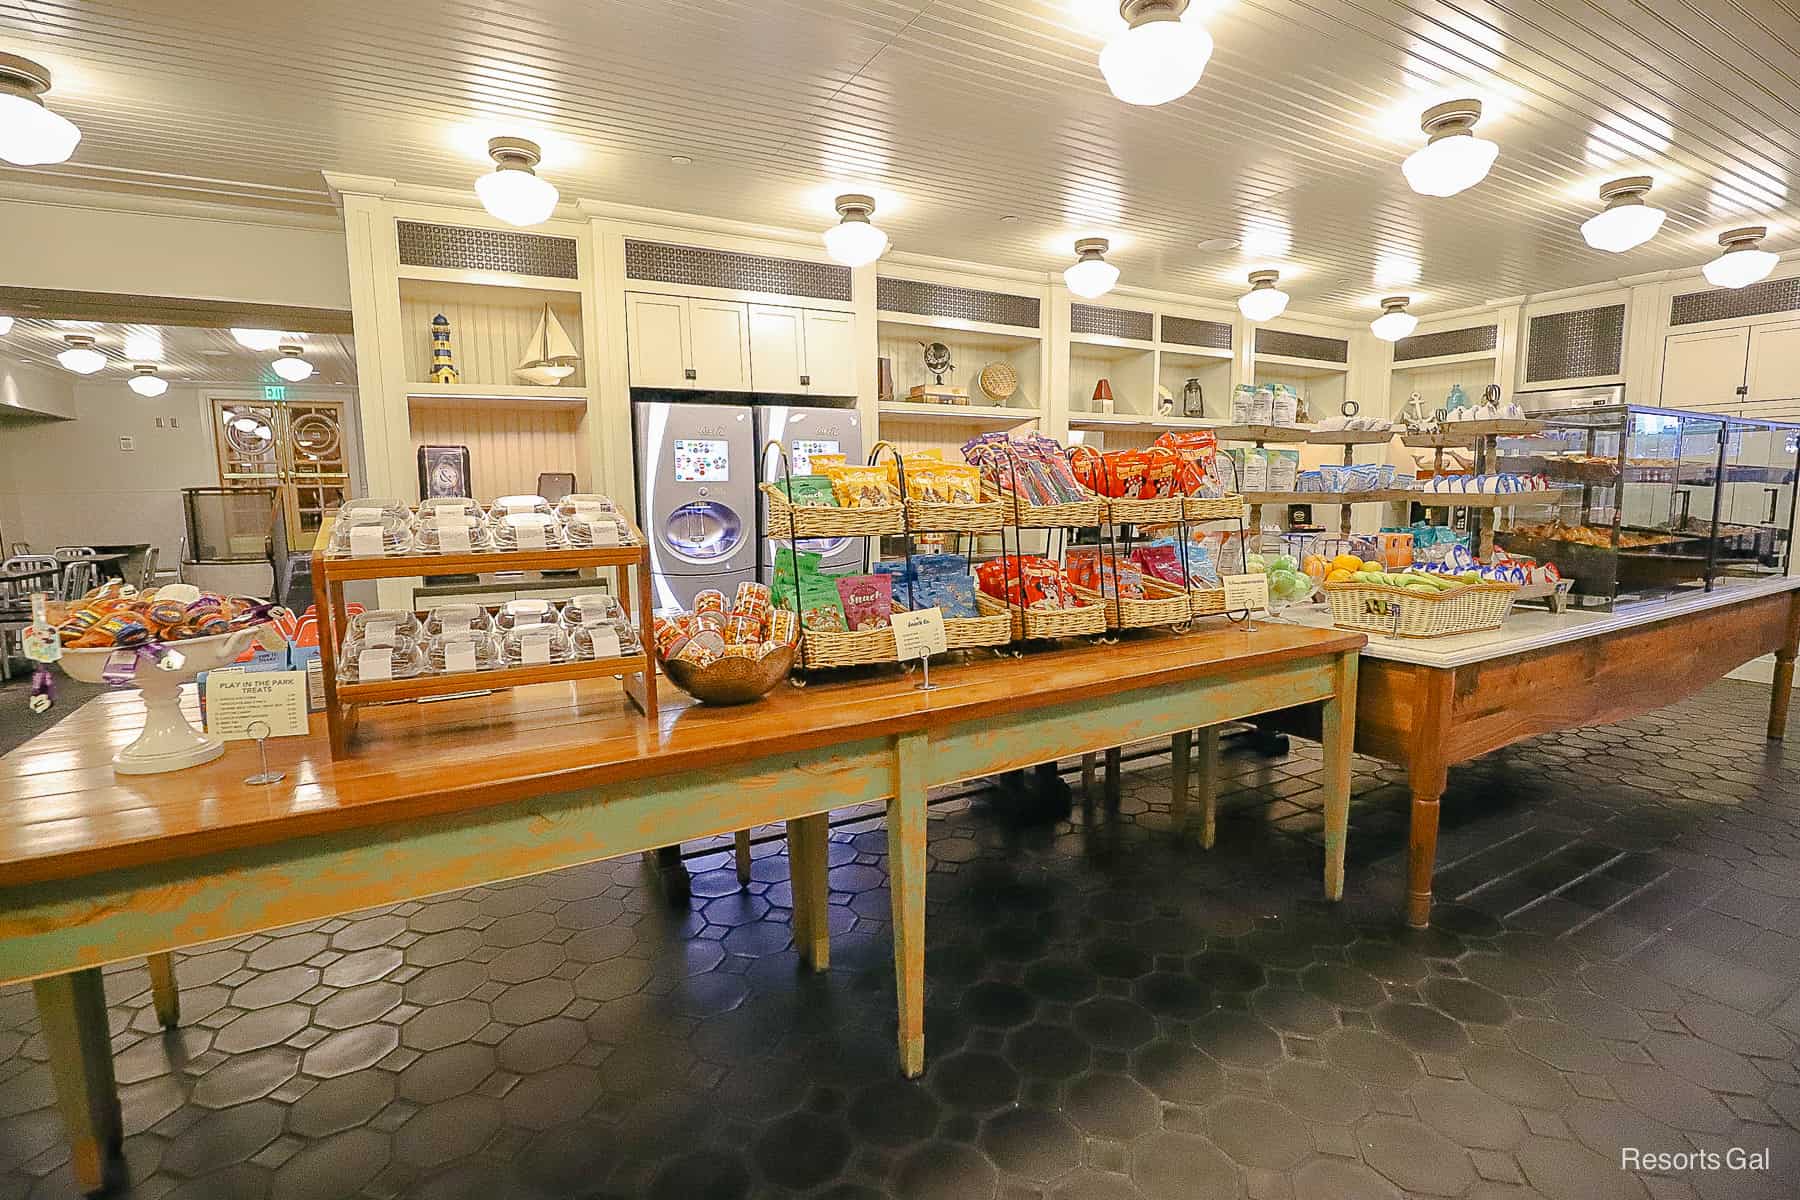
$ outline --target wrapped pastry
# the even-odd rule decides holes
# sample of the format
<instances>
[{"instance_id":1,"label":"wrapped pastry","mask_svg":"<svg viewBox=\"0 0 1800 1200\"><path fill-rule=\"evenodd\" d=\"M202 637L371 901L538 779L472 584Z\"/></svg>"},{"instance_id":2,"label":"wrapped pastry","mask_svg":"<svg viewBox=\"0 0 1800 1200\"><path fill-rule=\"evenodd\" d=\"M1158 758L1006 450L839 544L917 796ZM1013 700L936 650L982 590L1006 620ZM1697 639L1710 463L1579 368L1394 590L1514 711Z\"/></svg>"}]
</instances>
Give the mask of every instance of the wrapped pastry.
<instances>
[{"instance_id":1,"label":"wrapped pastry","mask_svg":"<svg viewBox=\"0 0 1800 1200\"><path fill-rule=\"evenodd\" d=\"M444 635L431 638L425 652L428 669L435 674L450 674L493 669L501 664L501 651L496 639L487 633L464 629L452 631Z\"/></svg>"},{"instance_id":2,"label":"wrapped pastry","mask_svg":"<svg viewBox=\"0 0 1800 1200\"><path fill-rule=\"evenodd\" d=\"M372 645L393 645L400 641L416 641L420 631L420 623L416 615L410 611L401 609L374 609L353 615L349 620L346 635Z\"/></svg>"},{"instance_id":3,"label":"wrapped pastry","mask_svg":"<svg viewBox=\"0 0 1800 1200\"><path fill-rule=\"evenodd\" d=\"M504 661L507 666L527 666L565 663L571 661L572 651L570 639L557 624L547 623L521 626L512 629L503 636L502 644Z\"/></svg>"},{"instance_id":4,"label":"wrapped pastry","mask_svg":"<svg viewBox=\"0 0 1800 1200\"><path fill-rule=\"evenodd\" d=\"M408 679L417 677L425 671L425 656L415 641L402 641L390 646L368 645L360 637L347 637L341 648L338 661L340 681L347 683L376 682L393 679Z\"/></svg>"},{"instance_id":5,"label":"wrapped pastry","mask_svg":"<svg viewBox=\"0 0 1800 1200\"><path fill-rule=\"evenodd\" d=\"M491 621L486 609L480 605L471 603L441 605L429 611L424 622L424 633L433 637L462 632L487 632L491 627Z\"/></svg>"}]
</instances>

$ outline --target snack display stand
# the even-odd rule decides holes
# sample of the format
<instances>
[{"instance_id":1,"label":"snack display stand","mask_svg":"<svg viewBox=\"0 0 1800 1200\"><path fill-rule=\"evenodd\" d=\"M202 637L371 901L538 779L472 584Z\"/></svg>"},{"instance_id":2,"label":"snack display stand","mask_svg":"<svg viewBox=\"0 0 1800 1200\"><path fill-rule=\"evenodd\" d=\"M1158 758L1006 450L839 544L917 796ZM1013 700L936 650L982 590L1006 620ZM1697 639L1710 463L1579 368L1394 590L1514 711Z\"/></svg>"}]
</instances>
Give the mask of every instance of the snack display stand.
<instances>
[{"instance_id":1,"label":"snack display stand","mask_svg":"<svg viewBox=\"0 0 1800 1200\"><path fill-rule=\"evenodd\" d=\"M628 528L632 545L580 548L433 554L412 553L357 557L326 553L335 521L325 521L311 563L320 632L319 642L332 756L348 757L360 706L610 676L624 676L625 692L635 707L653 722L657 713L656 672L650 656L654 645L648 551L643 534L633 525ZM350 683L340 682L337 656L348 628L343 585L352 581L535 570L554 571L616 567L619 604L638 624L641 652L632 655L558 663L502 667L483 671L420 675L414 678Z\"/></svg>"},{"instance_id":2,"label":"snack display stand","mask_svg":"<svg viewBox=\"0 0 1800 1200\"><path fill-rule=\"evenodd\" d=\"M1498 459L1497 439L1503 436L1520 436L1541 432L1545 427L1544 421L1528 418L1503 418L1452 422L1431 433L1404 433L1402 443L1409 448L1434 450L1434 473L1443 473L1444 449L1452 447L1474 449L1474 474L1485 474ZM1494 548L1494 521L1483 516L1483 510L1511 507L1523 503L1553 502L1561 499L1569 489L1552 489L1525 493L1499 494L1414 493L1410 498L1428 506L1469 508L1469 531L1476 558L1484 562L1492 560Z\"/></svg>"}]
</instances>

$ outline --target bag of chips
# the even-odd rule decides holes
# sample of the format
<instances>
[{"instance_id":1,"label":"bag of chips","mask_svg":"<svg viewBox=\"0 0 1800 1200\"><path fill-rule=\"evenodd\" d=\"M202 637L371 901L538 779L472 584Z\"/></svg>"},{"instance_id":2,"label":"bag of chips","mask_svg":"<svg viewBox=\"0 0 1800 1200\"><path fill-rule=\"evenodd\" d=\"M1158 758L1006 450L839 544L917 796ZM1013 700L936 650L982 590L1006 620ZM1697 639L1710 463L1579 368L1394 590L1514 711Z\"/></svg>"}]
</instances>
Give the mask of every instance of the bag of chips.
<instances>
[{"instance_id":1,"label":"bag of chips","mask_svg":"<svg viewBox=\"0 0 1800 1200\"><path fill-rule=\"evenodd\" d=\"M839 507L848 508L882 507L897 503L898 492L889 484L885 471L879 467L855 466L827 467L824 472L831 481Z\"/></svg>"},{"instance_id":2,"label":"bag of chips","mask_svg":"<svg viewBox=\"0 0 1800 1200\"><path fill-rule=\"evenodd\" d=\"M839 507L839 502L833 488L832 480L824 475L795 475L775 484L776 489L796 507Z\"/></svg>"},{"instance_id":3,"label":"bag of chips","mask_svg":"<svg viewBox=\"0 0 1800 1200\"><path fill-rule=\"evenodd\" d=\"M885 628L891 625L892 608L892 577L884 574L837 576L836 584L841 600L845 623L849 631L856 632Z\"/></svg>"}]
</instances>

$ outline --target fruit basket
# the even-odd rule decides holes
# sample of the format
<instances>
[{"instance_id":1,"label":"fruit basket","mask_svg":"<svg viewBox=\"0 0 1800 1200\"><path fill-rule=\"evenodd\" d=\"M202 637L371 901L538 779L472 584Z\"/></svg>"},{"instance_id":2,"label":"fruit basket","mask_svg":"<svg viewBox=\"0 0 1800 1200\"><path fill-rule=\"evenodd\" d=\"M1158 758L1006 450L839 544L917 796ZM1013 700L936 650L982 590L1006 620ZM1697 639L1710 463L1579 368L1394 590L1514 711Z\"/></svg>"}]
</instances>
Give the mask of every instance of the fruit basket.
<instances>
[{"instance_id":1,"label":"fruit basket","mask_svg":"<svg viewBox=\"0 0 1800 1200\"><path fill-rule=\"evenodd\" d=\"M1518 584L1494 582L1432 582L1431 575L1358 571L1351 579L1323 584L1335 627L1408 638L1438 638L1500 628L1519 590Z\"/></svg>"}]
</instances>

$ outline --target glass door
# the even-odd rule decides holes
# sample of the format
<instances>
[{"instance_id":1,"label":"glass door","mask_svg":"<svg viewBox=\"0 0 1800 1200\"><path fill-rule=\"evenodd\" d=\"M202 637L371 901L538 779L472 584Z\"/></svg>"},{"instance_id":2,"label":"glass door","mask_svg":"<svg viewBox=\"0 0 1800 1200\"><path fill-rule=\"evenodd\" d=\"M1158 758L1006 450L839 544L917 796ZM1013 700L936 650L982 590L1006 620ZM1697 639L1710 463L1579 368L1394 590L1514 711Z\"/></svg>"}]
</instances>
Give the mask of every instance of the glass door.
<instances>
[{"instance_id":1,"label":"glass door","mask_svg":"<svg viewBox=\"0 0 1800 1200\"><path fill-rule=\"evenodd\" d=\"M291 545L298 549L308 548L327 516L348 498L350 479L344 427L344 402L339 400L272 402L213 399L215 437L221 486L232 488L276 488Z\"/></svg>"}]
</instances>

